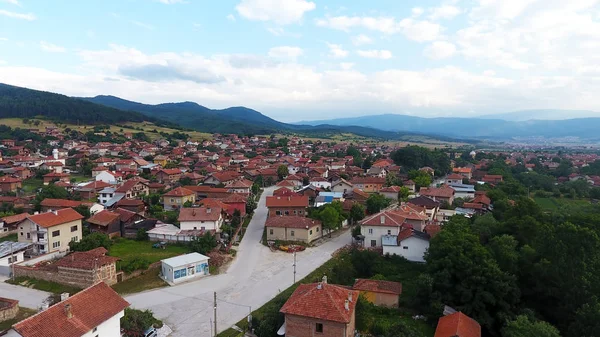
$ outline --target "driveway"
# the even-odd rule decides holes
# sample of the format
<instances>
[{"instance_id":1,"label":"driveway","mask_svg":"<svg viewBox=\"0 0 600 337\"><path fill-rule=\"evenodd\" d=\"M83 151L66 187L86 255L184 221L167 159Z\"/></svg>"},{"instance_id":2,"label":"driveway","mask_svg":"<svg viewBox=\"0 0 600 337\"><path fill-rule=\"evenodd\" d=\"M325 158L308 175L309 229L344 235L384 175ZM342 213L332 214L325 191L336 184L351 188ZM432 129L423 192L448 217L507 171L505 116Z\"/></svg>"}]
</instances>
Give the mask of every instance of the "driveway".
<instances>
[{"instance_id":1,"label":"driveway","mask_svg":"<svg viewBox=\"0 0 600 337\"><path fill-rule=\"evenodd\" d=\"M213 315L213 292L217 292L217 322L219 331L227 329L248 315L250 311L256 309L293 284L293 255L282 252L272 252L260 243L267 214L267 209L265 205L266 196L272 195L274 187L265 189L259 201L258 206L239 247L237 256L225 273L209 277L188 283L141 293L125 297L136 309L150 309L161 319L174 330L172 336L211 336L212 329L211 322ZM338 237L317 247L308 249L297 254L296 280L300 280L329 259L334 251L351 242L349 231Z\"/></svg>"},{"instance_id":2,"label":"driveway","mask_svg":"<svg viewBox=\"0 0 600 337\"><path fill-rule=\"evenodd\" d=\"M26 287L9 284L5 282L8 278L6 277L0 277L0 296L3 297L19 300L19 306L28 308L33 309L38 309L42 304L44 300L50 296L50 293L38 290L27 288Z\"/></svg>"}]
</instances>

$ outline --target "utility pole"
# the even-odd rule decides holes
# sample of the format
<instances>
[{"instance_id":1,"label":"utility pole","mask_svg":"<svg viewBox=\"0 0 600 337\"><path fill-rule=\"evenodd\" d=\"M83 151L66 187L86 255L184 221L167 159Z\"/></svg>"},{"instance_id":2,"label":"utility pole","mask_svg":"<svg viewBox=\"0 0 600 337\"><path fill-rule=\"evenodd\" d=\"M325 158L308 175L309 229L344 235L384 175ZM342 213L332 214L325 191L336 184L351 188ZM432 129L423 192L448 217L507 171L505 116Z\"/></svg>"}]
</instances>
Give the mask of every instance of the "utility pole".
<instances>
[{"instance_id":1,"label":"utility pole","mask_svg":"<svg viewBox=\"0 0 600 337\"><path fill-rule=\"evenodd\" d=\"M214 336L217 336L218 332L217 331L217 295L215 291L214 294Z\"/></svg>"},{"instance_id":2,"label":"utility pole","mask_svg":"<svg viewBox=\"0 0 600 337\"><path fill-rule=\"evenodd\" d=\"M14 272L14 266L15 262L14 257L13 243L12 240L10 245L11 249L11 280L13 280L15 279Z\"/></svg>"},{"instance_id":3,"label":"utility pole","mask_svg":"<svg viewBox=\"0 0 600 337\"><path fill-rule=\"evenodd\" d=\"M296 281L296 252L294 252L294 256L293 271L293 282L295 285Z\"/></svg>"}]
</instances>

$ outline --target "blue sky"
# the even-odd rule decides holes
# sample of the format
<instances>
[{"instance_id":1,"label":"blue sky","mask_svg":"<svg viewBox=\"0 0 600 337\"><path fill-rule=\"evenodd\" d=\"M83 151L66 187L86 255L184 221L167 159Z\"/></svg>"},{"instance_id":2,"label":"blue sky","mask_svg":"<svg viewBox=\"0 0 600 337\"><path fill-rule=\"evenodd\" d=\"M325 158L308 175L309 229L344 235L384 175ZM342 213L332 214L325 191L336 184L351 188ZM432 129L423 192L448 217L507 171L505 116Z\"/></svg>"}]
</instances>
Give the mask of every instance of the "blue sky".
<instances>
[{"instance_id":1,"label":"blue sky","mask_svg":"<svg viewBox=\"0 0 600 337\"><path fill-rule=\"evenodd\" d=\"M473 116L527 109L577 109L600 110L600 65L600 8L597 0L376 0L372 1L262 0L90 0L82 1L0 0L0 82L77 96L108 94L146 103L193 101L212 108L245 105L282 121L292 121L387 113L398 113L425 116Z\"/></svg>"}]
</instances>

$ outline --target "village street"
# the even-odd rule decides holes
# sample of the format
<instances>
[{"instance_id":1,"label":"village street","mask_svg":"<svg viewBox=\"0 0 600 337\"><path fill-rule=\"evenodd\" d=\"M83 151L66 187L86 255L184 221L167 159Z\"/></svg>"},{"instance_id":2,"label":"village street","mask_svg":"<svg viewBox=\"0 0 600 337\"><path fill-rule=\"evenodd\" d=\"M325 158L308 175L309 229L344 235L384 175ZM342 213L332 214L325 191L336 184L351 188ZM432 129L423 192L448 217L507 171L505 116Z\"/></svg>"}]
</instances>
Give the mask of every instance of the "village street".
<instances>
[{"instance_id":1,"label":"village street","mask_svg":"<svg viewBox=\"0 0 600 337\"><path fill-rule=\"evenodd\" d=\"M4 297L19 300L19 306L28 308L33 309L37 309L41 307L43 303L50 295L50 293L38 290L27 288L22 286L14 285L4 282L9 279L6 277L0 277L0 297Z\"/></svg>"},{"instance_id":2,"label":"village street","mask_svg":"<svg viewBox=\"0 0 600 337\"><path fill-rule=\"evenodd\" d=\"M211 321L213 317L213 292L217 292L217 322L219 331L225 330L247 316L251 310L257 309L293 283L293 255L282 252L272 252L260 243L267 214L267 209L265 203L266 197L271 195L275 187L265 188L259 202L258 206L239 247L237 256L225 273L209 277L193 282L136 294L125 297L135 309L151 309L158 318L162 320L174 330L172 336L190 337L195 336L211 337ZM334 251L351 242L350 232L347 232L317 247L311 248L297 254L296 280L300 280L329 259Z\"/></svg>"}]
</instances>

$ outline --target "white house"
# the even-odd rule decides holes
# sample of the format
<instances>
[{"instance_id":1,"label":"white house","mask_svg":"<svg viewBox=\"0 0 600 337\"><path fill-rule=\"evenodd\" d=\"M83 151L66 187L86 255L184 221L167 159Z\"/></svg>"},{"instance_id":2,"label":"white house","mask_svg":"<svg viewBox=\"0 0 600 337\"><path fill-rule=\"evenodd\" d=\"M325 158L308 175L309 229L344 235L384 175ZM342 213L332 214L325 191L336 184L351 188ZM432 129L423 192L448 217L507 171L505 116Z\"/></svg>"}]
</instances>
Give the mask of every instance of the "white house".
<instances>
[{"instance_id":1,"label":"white house","mask_svg":"<svg viewBox=\"0 0 600 337\"><path fill-rule=\"evenodd\" d=\"M109 184L117 184L118 179L116 175L108 171L103 171L99 173L98 173L95 178L96 181L102 181Z\"/></svg>"},{"instance_id":2,"label":"white house","mask_svg":"<svg viewBox=\"0 0 600 337\"><path fill-rule=\"evenodd\" d=\"M0 275L4 275L6 276L10 275L10 267L12 264L24 261L24 253L31 245L30 243L5 241L0 243Z\"/></svg>"},{"instance_id":3,"label":"white house","mask_svg":"<svg viewBox=\"0 0 600 337\"><path fill-rule=\"evenodd\" d=\"M314 177L310 179L310 184L316 187L323 189L327 189L331 188L332 184L326 179L322 177Z\"/></svg>"},{"instance_id":4,"label":"white house","mask_svg":"<svg viewBox=\"0 0 600 337\"><path fill-rule=\"evenodd\" d=\"M170 285L195 279L205 276L210 275L209 270L209 257L195 252L174 257L168 259L162 260L161 273L161 277Z\"/></svg>"},{"instance_id":5,"label":"white house","mask_svg":"<svg viewBox=\"0 0 600 337\"><path fill-rule=\"evenodd\" d=\"M429 242L430 236L426 233L411 229L405 228L396 236L392 236L391 240L385 240L385 244L383 246L383 254L397 255L405 257L407 260L415 262L425 262L424 256L429 247Z\"/></svg>"},{"instance_id":6,"label":"white house","mask_svg":"<svg viewBox=\"0 0 600 337\"><path fill-rule=\"evenodd\" d=\"M391 212L386 212L384 211L371 216L362 220L361 223L361 234L365 236L365 246L370 247L378 247L382 246L382 237L388 235L397 235L400 233L401 227L405 220L405 218Z\"/></svg>"},{"instance_id":7,"label":"white house","mask_svg":"<svg viewBox=\"0 0 600 337\"><path fill-rule=\"evenodd\" d=\"M349 182L344 179L340 179L335 182L331 185L331 191L336 192L341 192L345 193L349 192L353 190L353 184Z\"/></svg>"},{"instance_id":8,"label":"white house","mask_svg":"<svg viewBox=\"0 0 600 337\"><path fill-rule=\"evenodd\" d=\"M99 203L103 205L106 205L108 201L114 197L116 188L111 187L107 187L98 192L98 195Z\"/></svg>"},{"instance_id":9,"label":"white house","mask_svg":"<svg viewBox=\"0 0 600 337\"><path fill-rule=\"evenodd\" d=\"M9 331L9 336L33 337L46 336L65 336L80 337L111 336L116 337L121 336L120 320L124 315L124 311L130 304L121 297L104 282L99 282L92 286L20 322L13 325L13 330Z\"/></svg>"},{"instance_id":10,"label":"white house","mask_svg":"<svg viewBox=\"0 0 600 337\"><path fill-rule=\"evenodd\" d=\"M181 208L180 211L178 220L180 223L180 230L212 230L219 232L223 223L222 209L217 207L208 207L204 206L202 207Z\"/></svg>"}]
</instances>

